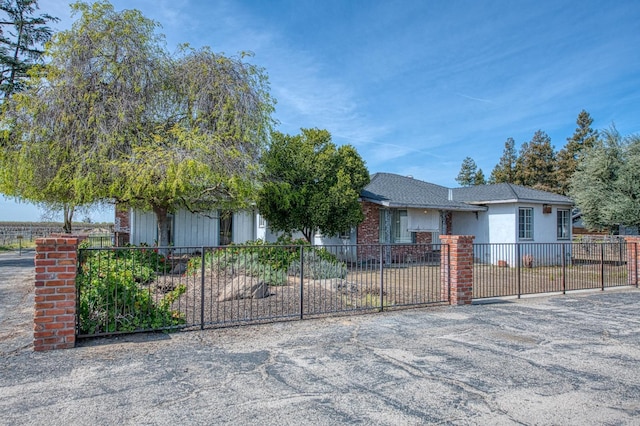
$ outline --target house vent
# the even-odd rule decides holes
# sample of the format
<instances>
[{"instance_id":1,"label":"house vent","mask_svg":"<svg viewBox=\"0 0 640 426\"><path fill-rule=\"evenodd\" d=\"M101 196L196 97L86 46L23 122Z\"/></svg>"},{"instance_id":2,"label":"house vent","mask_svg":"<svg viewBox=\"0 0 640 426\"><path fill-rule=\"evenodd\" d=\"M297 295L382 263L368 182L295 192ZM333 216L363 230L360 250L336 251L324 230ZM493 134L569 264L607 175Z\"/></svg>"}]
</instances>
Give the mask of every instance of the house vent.
<instances>
[{"instance_id":1,"label":"house vent","mask_svg":"<svg viewBox=\"0 0 640 426\"><path fill-rule=\"evenodd\" d=\"M453 193L452 189L448 189L448 199L449 201L453 201Z\"/></svg>"}]
</instances>

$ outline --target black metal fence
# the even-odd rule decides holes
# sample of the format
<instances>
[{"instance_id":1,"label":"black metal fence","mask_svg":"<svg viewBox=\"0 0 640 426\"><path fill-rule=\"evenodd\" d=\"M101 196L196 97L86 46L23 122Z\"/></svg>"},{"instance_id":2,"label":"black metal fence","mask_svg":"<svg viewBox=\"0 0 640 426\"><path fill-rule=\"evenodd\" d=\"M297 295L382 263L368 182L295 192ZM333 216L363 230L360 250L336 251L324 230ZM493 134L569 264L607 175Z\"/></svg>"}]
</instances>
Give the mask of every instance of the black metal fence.
<instances>
[{"instance_id":1,"label":"black metal fence","mask_svg":"<svg viewBox=\"0 0 640 426\"><path fill-rule=\"evenodd\" d=\"M320 247L259 245L251 246L156 248L146 247L86 248L79 251L78 292L78 337L117 333L195 327L216 327L241 323L295 319L339 313L372 312L399 307L424 305L448 301L448 293L441 284L440 245L341 245Z\"/></svg>"},{"instance_id":2,"label":"black metal fence","mask_svg":"<svg viewBox=\"0 0 640 426\"><path fill-rule=\"evenodd\" d=\"M506 296L518 296L537 293L558 292L565 293L572 290L599 289L603 290L608 287L625 286L630 284L629 273L636 277L637 265L633 262L627 265L627 251L630 247L624 240L617 242L550 243L474 244L474 268L473 299Z\"/></svg>"}]
</instances>

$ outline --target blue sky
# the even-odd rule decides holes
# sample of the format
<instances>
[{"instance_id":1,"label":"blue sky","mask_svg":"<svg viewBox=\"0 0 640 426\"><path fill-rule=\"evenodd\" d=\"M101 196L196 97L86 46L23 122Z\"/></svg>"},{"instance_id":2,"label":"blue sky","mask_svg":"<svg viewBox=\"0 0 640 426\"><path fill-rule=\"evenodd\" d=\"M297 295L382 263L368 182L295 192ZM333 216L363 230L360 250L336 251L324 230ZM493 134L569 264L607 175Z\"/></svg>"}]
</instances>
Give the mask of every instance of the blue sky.
<instances>
[{"instance_id":1,"label":"blue sky","mask_svg":"<svg viewBox=\"0 0 640 426\"><path fill-rule=\"evenodd\" d=\"M623 136L640 132L640 1L465 1L285 0L279 1L133 0L112 2L116 9L136 8L161 24L169 50L184 42L232 55L242 51L254 51L252 62L264 67L269 77L272 95L277 99L276 114L281 132L296 134L302 126L329 129L336 144L353 144L364 159L370 172L392 172L451 187L457 186L455 180L464 157L471 156L488 177L501 155L506 139L513 136L517 145L530 140L538 128L547 133L558 151L575 130L577 114L584 108L594 119L593 128L604 129L614 123ZM40 0L41 10L61 18L55 29L68 29L72 23L67 0ZM38 220L37 212L0 198L0 220ZM95 218L110 217L108 212Z\"/></svg>"}]
</instances>

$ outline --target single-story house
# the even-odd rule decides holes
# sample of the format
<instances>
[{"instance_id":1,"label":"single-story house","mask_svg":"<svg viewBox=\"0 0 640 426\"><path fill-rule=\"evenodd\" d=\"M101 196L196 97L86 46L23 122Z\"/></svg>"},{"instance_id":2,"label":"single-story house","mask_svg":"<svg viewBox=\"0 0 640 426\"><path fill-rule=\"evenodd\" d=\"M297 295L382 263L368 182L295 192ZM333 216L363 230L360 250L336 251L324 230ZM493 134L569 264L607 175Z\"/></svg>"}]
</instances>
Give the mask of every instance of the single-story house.
<instances>
[{"instance_id":1,"label":"single-story house","mask_svg":"<svg viewBox=\"0 0 640 426\"><path fill-rule=\"evenodd\" d=\"M573 203L569 197L507 183L459 188L448 188L409 177L388 173L376 173L361 193L361 201L365 219L358 227L336 237L325 237L319 232L312 243L320 245L347 244L404 244L417 243L437 246L440 234L475 235L475 244L570 242L571 238L571 211ZM276 241L277 234L269 230L267 222L255 211L246 210L226 214L216 211L206 214L196 214L180 210L171 217L171 243L176 246L214 246L260 239L270 242ZM131 244L145 243L154 244L157 240L157 228L154 213L129 210L127 218L117 219L115 224L129 222ZM502 253L496 256L505 257Z\"/></svg>"},{"instance_id":2,"label":"single-story house","mask_svg":"<svg viewBox=\"0 0 640 426\"><path fill-rule=\"evenodd\" d=\"M573 203L569 197L507 183L484 185L451 189L412 178L388 173L377 173L372 176L370 184L361 192L365 221L358 226L357 235L357 244L386 243L439 243L439 234L473 235L475 245L492 244L492 250L477 250L477 255L481 252L484 261L494 263L501 259L512 265L516 254L504 251L515 249L495 246L496 244L519 243L546 243L571 241L571 211Z\"/></svg>"}]
</instances>

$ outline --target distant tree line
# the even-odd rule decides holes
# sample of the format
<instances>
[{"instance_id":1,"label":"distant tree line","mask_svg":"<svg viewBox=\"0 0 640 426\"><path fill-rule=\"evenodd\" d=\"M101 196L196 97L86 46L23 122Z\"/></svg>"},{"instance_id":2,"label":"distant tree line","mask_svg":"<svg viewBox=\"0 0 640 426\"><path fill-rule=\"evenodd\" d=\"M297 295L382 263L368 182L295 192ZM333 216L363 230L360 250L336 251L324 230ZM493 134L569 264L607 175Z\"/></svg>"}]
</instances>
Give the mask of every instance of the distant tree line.
<instances>
[{"instance_id":1,"label":"distant tree line","mask_svg":"<svg viewBox=\"0 0 640 426\"><path fill-rule=\"evenodd\" d=\"M523 143L518 152L514 139L509 137L504 144L503 153L486 181L482 169L478 169L476 163L471 157L467 157L463 160L461 168L456 180L462 186L502 183L512 183L569 196L572 178L584 153L595 145L599 137L598 132L591 127L593 120L587 111L583 110L579 114L576 122L577 127L573 135L567 139L565 146L556 153L551 143L551 138L542 130L536 131L531 140Z\"/></svg>"},{"instance_id":2,"label":"distant tree line","mask_svg":"<svg viewBox=\"0 0 640 426\"><path fill-rule=\"evenodd\" d=\"M614 126L600 132L592 128L593 119L587 111L582 110L576 119L577 127L563 148L556 152L551 144L551 139L544 131L538 130L530 141L523 143L517 152L513 138L508 138L505 143L503 153L486 182L482 171L470 156L463 160L460 172L456 180L461 186L468 186L508 182L572 197L581 214L584 223L588 229L611 231L620 225L640 227L640 135L622 136Z\"/></svg>"}]
</instances>

